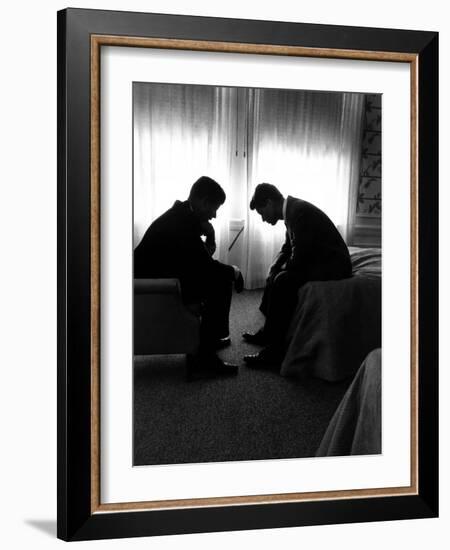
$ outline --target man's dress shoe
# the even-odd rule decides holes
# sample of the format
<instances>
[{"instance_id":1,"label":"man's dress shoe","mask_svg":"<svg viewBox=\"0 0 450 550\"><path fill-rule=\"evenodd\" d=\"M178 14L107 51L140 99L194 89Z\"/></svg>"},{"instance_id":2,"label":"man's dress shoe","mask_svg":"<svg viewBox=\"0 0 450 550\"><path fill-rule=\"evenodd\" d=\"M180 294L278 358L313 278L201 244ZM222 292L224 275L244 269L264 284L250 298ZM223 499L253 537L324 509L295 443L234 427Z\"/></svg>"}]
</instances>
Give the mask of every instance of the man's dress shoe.
<instances>
[{"instance_id":1,"label":"man's dress shoe","mask_svg":"<svg viewBox=\"0 0 450 550\"><path fill-rule=\"evenodd\" d=\"M212 353L206 353L208 354L203 354L193 357L192 356L188 357L187 370L187 380L191 381L211 378L217 376L229 376L238 374L238 367L239 366L222 361L219 357Z\"/></svg>"},{"instance_id":2,"label":"man's dress shoe","mask_svg":"<svg viewBox=\"0 0 450 550\"><path fill-rule=\"evenodd\" d=\"M238 374L238 365L237 365L222 361L221 359L216 356L215 359L210 362L208 369L213 373L221 375L234 375Z\"/></svg>"},{"instance_id":3,"label":"man's dress shoe","mask_svg":"<svg viewBox=\"0 0 450 550\"><path fill-rule=\"evenodd\" d=\"M258 353L244 356L244 360L248 367L254 368L279 370L283 357L282 353L269 347L266 347Z\"/></svg>"},{"instance_id":4,"label":"man's dress shoe","mask_svg":"<svg viewBox=\"0 0 450 550\"><path fill-rule=\"evenodd\" d=\"M253 344L263 346L267 344L267 341L264 334L263 329L261 329L255 333L251 333L245 332L242 336L245 341L251 344Z\"/></svg>"},{"instance_id":5,"label":"man's dress shoe","mask_svg":"<svg viewBox=\"0 0 450 550\"><path fill-rule=\"evenodd\" d=\"M213 347L216 351L217 350L223 349L231 345L231 340L229 336L226 337L217 339L214 343Z\"/></svg>"}]
</instances>

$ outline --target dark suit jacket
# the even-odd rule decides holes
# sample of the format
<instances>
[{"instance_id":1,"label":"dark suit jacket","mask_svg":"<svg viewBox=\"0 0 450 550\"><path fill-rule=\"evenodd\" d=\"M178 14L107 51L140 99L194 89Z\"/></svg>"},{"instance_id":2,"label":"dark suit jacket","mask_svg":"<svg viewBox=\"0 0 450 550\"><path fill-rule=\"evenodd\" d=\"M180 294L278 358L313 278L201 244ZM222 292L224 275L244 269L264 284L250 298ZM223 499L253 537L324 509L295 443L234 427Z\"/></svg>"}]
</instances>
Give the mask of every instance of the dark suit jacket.
<instances>
[{"instance_id":1,"label":"dark suit jacket","mask_svg":"<svg viewBox=\"0 0 450 550\"><path fill-rule=\"evenodd\" d=\"M323 211L309 202L288 196L286 208L286 239L272 267L277 270L282 266L288 271L295 273L302 282L317 280L337 280L351 276L352 270L348 248L334 224Z\"/></svg>"},{"instance_id":2,"label":"dark suit jacket","mask_svg":"<svg viewBox=\"0 0 450 550\"><path fill-rule=\"evenodd\" d=\"M187 201L176 201L172 207L158 218L150 225L141 241L134 251L134 278L178 278L180 281L183 299L187 301L201 301L205 296L206 289L211 287L214 283L214 278L219 269L232 280L234 276L234 270L232 266L223 264L213 259L207 249L201 237L202 233L200 222L191 210Z\"/></svg>"}]
</instances>

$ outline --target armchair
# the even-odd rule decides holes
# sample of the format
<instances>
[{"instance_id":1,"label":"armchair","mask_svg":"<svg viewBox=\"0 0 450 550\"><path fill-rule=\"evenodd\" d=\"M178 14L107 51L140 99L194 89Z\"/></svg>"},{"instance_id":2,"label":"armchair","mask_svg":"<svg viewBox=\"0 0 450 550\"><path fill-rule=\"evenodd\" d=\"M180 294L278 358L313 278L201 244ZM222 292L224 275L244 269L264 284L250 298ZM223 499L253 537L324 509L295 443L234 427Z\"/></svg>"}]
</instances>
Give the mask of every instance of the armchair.
<instances>
[{"instance_id":1,"label":"armchair","mask_svg":"<svg viewBox=\"0 0 450 550\"><path fill-rule=\"evenodd\" d=\"M183 303L181 297L180 285L178 279L134 279L134 355L179 354L194 354L198 351L199 341L200 316L187 309Z\"/></svg>"}]
</instances>

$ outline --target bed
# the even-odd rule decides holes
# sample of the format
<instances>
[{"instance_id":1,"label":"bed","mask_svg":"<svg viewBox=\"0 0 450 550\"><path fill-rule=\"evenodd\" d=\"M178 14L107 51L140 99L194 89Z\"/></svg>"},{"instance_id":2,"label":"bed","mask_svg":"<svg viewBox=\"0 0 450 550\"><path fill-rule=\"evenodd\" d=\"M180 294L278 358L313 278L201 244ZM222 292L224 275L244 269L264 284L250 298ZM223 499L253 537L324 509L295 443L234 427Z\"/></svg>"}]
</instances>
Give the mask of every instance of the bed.
<instances>
[{"instance_id":1,"label":"bed","mask_svg":"<svg viewBox=\"0 0 450 550\"><path fill-rule=\"evenodd\" d=\"M358 370L352 383L345 394L330 422L315 456L336 456L378 454L382 452L381 421L381 349L377 349L370 352Z\"/></svg>"},{"instance_id":2,"label":"bed","mask_svg":"<svg viewBox=\"0 0 450 550\"><path fill-rule=\"evenodd\" d=\"M336 281L317 281L308 283L301 287L298 294L298 303L287 336L288 348L279 373L284 376L303 376L307 374L332 382L352 377L370 351L381 347L381 248L350 248L353 271L352 277L344 280Z\"/></svg>"}]
</instances>

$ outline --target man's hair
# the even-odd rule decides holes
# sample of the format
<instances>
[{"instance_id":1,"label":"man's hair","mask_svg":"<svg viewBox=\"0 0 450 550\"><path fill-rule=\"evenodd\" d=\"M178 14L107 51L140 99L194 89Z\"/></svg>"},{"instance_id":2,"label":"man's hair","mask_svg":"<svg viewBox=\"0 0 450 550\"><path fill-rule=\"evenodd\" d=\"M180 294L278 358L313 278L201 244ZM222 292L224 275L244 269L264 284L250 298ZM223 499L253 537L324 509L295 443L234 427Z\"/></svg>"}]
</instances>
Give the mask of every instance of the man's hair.
<instances>
[{"instance_id":1,"label":"man's hair","mask_svg":"<svg viewBox=\"0 0 450 550\"><path fill-rule=\"evenodd\" d=\"M274 185L267 183L261 183L256 186L253 196L250 202L250 209L253 210L264 207L268 200L278 201L283 200L283 196L280 192Z\"/></svg>"},{"instance_id":2,"label":"man's hair","mask_svg":"<svg viewBox=\"0 0 450 550\"><path fill-rule=\"evenodd\" d=\"M189 196L189 199L206 199L210 202L214 204L223 204L226 198L226 194L220 185L214 180L206 176L202 176L192 185Z\"/></svg>"}]
</instances>

